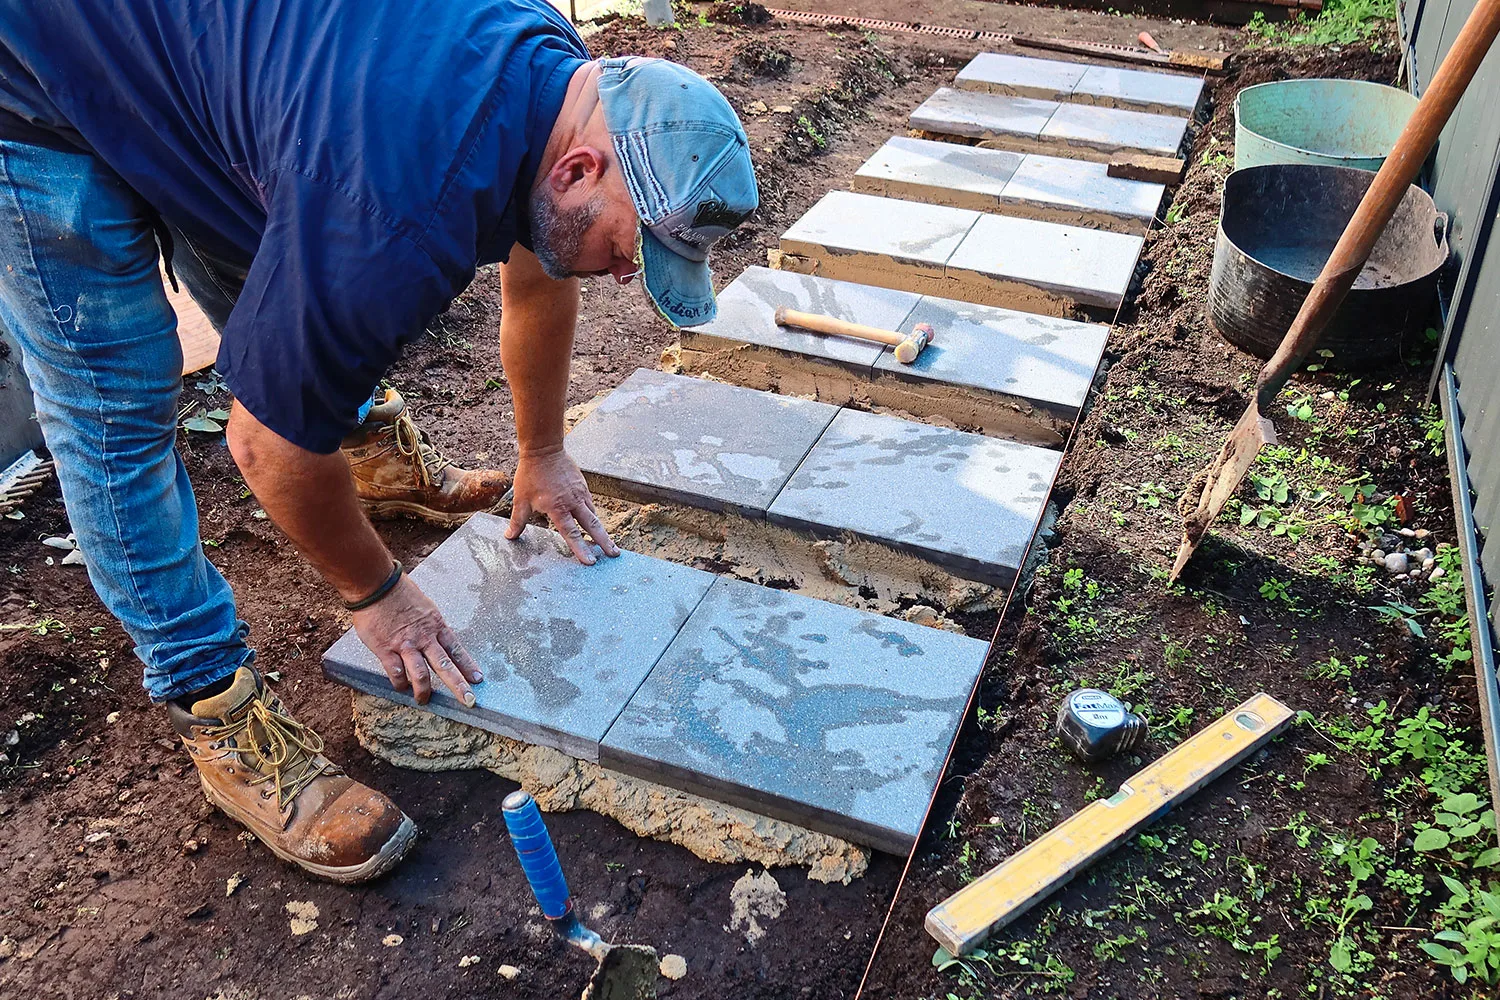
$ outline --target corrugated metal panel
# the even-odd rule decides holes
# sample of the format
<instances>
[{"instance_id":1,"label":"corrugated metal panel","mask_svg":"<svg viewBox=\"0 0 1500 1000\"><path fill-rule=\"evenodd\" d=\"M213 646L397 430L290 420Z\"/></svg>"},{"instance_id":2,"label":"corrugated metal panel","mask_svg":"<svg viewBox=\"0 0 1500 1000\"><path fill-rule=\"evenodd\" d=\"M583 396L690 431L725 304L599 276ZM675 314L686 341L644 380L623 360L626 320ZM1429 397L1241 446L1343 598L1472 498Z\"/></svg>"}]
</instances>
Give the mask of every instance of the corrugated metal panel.
<instances>
[{"instance_id":1,"label":"corrugated metal panel","mask_svg":"<svg viewBox=\"0 0 1500 1000\"><path fill-rule=\"evenodd\" d=\"M0 470L5 469L15 459L28 450L39 446L42 441L39 427L33 416L33 403L29 385L21 368L20 348L5 330L0 329Z\"/></svg>"},{"instance_id":2,"label":"corrugated metal panel","mask_svg":"<svg viewBox=\"0 0 1500 1000\"><path fill-rule=\"evenodd\" d=\"M1466 574L1471 609L1493 607L1496 581L1500 581L1500 234L1500 66L1500 45L1488 54L1441 137L1427 185L1439 208L1450 214L1450 241L1457 263L1456 275L1442 288L1448 319L1433 385L1442 384L1445 414L1458 423L1450 440L1449 463L1454 474L1455 504L1461 520L1459 541L1471 561L1476 549L1482 577ZM1473 8L1476 0L1402 0L1400 18L1412 92L1421 95ZM1495 674L1495 646L1500 644L1500 630L1494 620L1476 623L1476 668L1493 791L1500 798L1500 693ZM1472 523L1465 520L1472 504Z\"/></svg>"}]
</instances>

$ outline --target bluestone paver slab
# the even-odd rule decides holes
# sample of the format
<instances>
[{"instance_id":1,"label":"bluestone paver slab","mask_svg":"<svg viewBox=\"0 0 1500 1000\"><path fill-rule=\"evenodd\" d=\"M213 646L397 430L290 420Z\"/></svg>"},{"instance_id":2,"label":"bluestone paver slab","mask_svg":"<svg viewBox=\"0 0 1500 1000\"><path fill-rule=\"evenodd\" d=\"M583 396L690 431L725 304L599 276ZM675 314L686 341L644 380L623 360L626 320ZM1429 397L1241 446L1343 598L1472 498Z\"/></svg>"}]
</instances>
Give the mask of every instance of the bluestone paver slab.
<instances>
[{"instance_id":1,"label":"bluestone paver slab","mask_svg":"<svg viewBox=\"0 0 1500 1000\"><path fill-rule=\"evenodd\" d=\"M1201 99L1205 84L1203 77L1090 65L1070 96L1072 101L1146 112L1189 117L1195 113Z\"/></svg>"},{"instance_id":2,"label":"bluestone paver slab","mask_svg":"<svg viewBox=\"0 0 1500 1000\"><path fill-rule=\"evenodd\" d=\"M1187 118L1071 103L1060 105L1040 132L1039 139L1063 155L1107 161L1115 154L1137 151L1164 157L1177 157L1189 122Z\"/></svg>"},{"instance_id":3,"label":"bluestone paver slab","mask_svg":"<svg viewBox=\"0 0 1500 1000\"><path fill-rule=\"evenodd\" d=\"M1204 87L1203 77L1096 65L1058 60L992 53L979 53L956 75L955 86L960 89L1065 102L1072 102L1190 117L1197 109Z\"/></svg>"},{"instance_id":4,"label":"bluestone paver slab","mask_svg":"<svg viewBox=\"0 0 1500 1000\"><path fill-rule=\"evenodd\" d=\"M484 680L473 687L478 704L467 709L437 680L428 707L434 713L530 743L550 746L581 759L597 761L600 740L714 582L713 574L627 551L587 567L576 562L552 531L529 525L517 541L504 540L505 519L476 513L412 571L412 578L430 596L484 672ZM375 657L351 629L323 655L327 675L364 692L412 705L411 696L395 692Z\"/></svg>"},{"instance_id":5,"label":"bluestone paver slab","mask_svg":"<svg viewBox=\"0 0 1500 1000\"><path fill-rule=\"evenodd\" d=\"M899 364L890 351L884 352L874 366L883 376L908 381L932 381L984 390L1042 406L1071 422L1082 406L1103 353L1108 334L1108 326L924 296L907 321L908 327L923 322L931 324L937 335L912 364Z\"/></svg>"},{"instance_id":6,"label":"bluestone paver slab","mask_svg":"<svg viewBox=\"0 0 1500 1000\"><path fill-rule=\"evenodd\" d=\"M956 74L955 86L961 89L1057 101L1067 100L1089 68L1088 64L995 53L979 53Z\"/></svg>"},{"instance_id":7,"label":"bluestone paver slab","mask_svg":"<svg viewBox=\"0 0 1500 1000\"><path fill-rule=\"evenodd\" d=\"M1137 234L1149 228L1166 189L1160 184L1108 177L1106 163L974 147L938 141L900 136L892 138L858 170L851 184L856 191L930 203Z\"/></svg>"},{"instance_id":8,"label":"bluestone paver slab","mask_svg":"<svg viewBox=\"0 0 1500 1000\"><path fill-rule=\"evenodd\" d=\"M1060 463L1059 452L877 414L842 409L771 506L770 520L829 537L847 531L918 555L973 579L1004 585L1012 581L1023 560Z\"/></svg>"},{"instance_id":9,"label":"bluestone paver slab","mask_svg":"<svg viewBox=\"0 0 1500 1000\"><path fill-rule=\"evenodd\" d=\"M920 297L914 293L751 266L717 295L719 314L712 323L682 331L683 347L712 350L711 340L753 344L867 370L885 349L883 345L848 337L811 333L778 325L774 318L777 308L786 307L889 330L898 330Z\"/></svg>"},{"instance_id":10,"label":"bluestone paver slab","mask_svg":"<svg viewBox=\"0 0 1500 1000\"><path fill-rule=\"evenodd\" d=\"M892 199L846 191L830 191L782 235L780 242L783 252L816 260L819 276L917 292L940 291L946 262L981 215L977 211Z\"/></svg>"},{"instance_id":11,"label":"bluestone paver slab","mask_svg":"<svg viewBox=\"0 0 1500 1000\"><path fill-rule=\"evenodd\" d=\"M604 766L771 815L893 853L906 854L920 834L927 808L985 656L986 644L974 639L721 577L606 735L599 758Z\"/></svg>"},{"instance_id":12,"label":"bluestone paver slab","mask_svg":"<svg viewBox=\"0 0 1500 1000\"><path fill-rule=\"evenodd\" d=\"M855 191L992 212L1001 204L1004 189L1023 159L1023 154L1001 150L989 150L952 143L901 136L890 139L859 168L851 185Z\"/></svg>"},{"instance_id":13,"label":"bluestone paver slab","mask_svg":"<svg viewBox=\"0 0 1500 1000\"><path fill-rule=\"evenodd\" d=\"M959 90L944 87L939 89L912 113L908 121L912 128L976 139L997 139L1034 140L1029 144L1022 144L1029 150L1059 106L1057 102L979 92Z\"/></svg>"},{"instance_id":14,"label":"bluestone paver slab","mask_svg":"<svg viewBox=\"0 0 1500 1000\"><path fill-rule=\"evenodd\" d=\"M566 449L598 491L635 499L665 499L759 518L837 411L837 406L640 368L600 403L567 436Z\"/></svg>"},{"instance_id":15,"label":"bluestone paver slab","mask_svg":"<svg viewBox=\"0 0 1500 1000\"><path fill-rule=\"evenodd\" d=\"M1137 234L1149 228L1161 204L1165 189L1162 184L1109 177L1107 163L1031 154L1025 157L1005 187L999 212L1048 221Z\"/></svg>"},{"instance_id":16,"label":"bluestone paver slab","mask_svg":"<svg viewBox=\"0 0 1500 1000\"><path fill-rule=\"evenodd\" d=\"M949 261L948 278L964 286L991 282L1000 290L997 294L1015 296L1014 306L1029 311L1049 312L1048 301L1061 304L1074 303L1106 310L1118 308L1128 288L1144 241L1143 237L996 215L983 215Z\"/></svg>"}]
</instances>

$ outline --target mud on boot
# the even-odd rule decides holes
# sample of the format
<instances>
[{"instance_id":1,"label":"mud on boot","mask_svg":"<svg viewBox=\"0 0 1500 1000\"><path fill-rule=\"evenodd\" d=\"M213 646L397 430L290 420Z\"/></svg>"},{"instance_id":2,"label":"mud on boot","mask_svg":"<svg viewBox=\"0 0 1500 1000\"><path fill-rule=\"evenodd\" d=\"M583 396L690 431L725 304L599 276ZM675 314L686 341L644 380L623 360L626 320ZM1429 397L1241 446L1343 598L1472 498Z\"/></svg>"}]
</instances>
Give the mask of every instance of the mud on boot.
<instances>
[{"instance_id":1,"label":"mud on boot","mask_svg":"<svg viewBox=\"0 0 1500 1000\"><path fill-rule=\"evenodd\" d=\"M374 879L393 868L415 841L416 826L388 797L348 777L341 768L322 755L323 741L313 730L296 721L250 666L239 667L228 690L195 701L188 710L174 701L167 704L170 720L194 760L204 792L210 803L247 828L279 857L323 878L344 884Z\"/></svg>"},{"instance_id":2,"label":"mud on boot","mask_svg":"<svg viewBox=\"0 0 1500 1000\"><path fill-rule=\"evenodd\" d=\"M417 427L403 398L393 389L387 389L383 400L372 407L362 425L341 443L341 450L348 461L362 506L372 519L413 516L444 527L460 525L474 512L491 510L500 503L511 484L511 477L497 470L468 470L458 467L431 443L424 432Z\"/></svg>"}]
</instances>

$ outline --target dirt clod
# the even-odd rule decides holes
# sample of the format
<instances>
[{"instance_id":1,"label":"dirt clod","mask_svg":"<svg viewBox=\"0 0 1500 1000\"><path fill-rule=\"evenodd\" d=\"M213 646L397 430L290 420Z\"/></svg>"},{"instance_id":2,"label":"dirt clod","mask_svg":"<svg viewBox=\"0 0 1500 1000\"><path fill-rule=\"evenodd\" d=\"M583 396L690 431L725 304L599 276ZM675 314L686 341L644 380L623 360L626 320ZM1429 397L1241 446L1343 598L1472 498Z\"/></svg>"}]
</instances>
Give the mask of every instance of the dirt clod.
<instances>
[{"instance_id":1,"label":"dirt clod","mask_svg":"<svg viewBox=\"0 0 1500 1000\"><path fill-rule=\"evenodd\" d=\"M308 934L317 929L320 915L319 907L313 902L309 901L290 901L285 906L285 911L289 916L291 933L295 936L300 936Z\"/></svg>"},{"instance_id":2,"label":"dirt clod","mask_svg":"<svg viewBox=\"0 0 1500 1000\"><path fill-rule=\"evenodd\" d=\"M757 877L752 869L735 882L731 890L731 909L730 930L737 930L743 927L746 942L755 946L767 933L759 919L771 920L780 916L787 906L786 897L775 877L765 869Z\"/></svg>"}]
</instances>

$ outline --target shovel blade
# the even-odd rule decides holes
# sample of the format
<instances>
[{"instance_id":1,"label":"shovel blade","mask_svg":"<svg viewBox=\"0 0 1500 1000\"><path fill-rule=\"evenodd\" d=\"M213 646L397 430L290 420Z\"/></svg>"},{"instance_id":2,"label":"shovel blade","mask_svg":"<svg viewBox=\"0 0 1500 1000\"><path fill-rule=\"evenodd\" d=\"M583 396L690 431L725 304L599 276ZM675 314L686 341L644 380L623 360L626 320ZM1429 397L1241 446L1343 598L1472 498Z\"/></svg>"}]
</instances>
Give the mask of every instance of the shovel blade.
<instances>
[{"instance_id":1,"label":"shovel blade","mask_svg":"<svg viewBox=\"0 0 1500 1000\"><path fill-rule=\"evenodd\" d=\"M655 1000L657 993L656 983L659 972L659 958L654 948L641 945L614 945L605 953L582 996L582 1000Z\"/></svg>"},{"instance_id":2,"label":"shovel blade","mask_svg":"<svg viewBox=\"0 0 1500 1000\"><path fill-rule=\"evenodd\" d=\"M1237 491L1264 444L1276 444L1277 437L1270 419L1260 414L1257 404L1253 400L1234 428L1214 462L1209 468L1195 512L1184 517L1184 532L1168 582L1175 583L1211 525Z\"/></svg>"}]
</instances>

